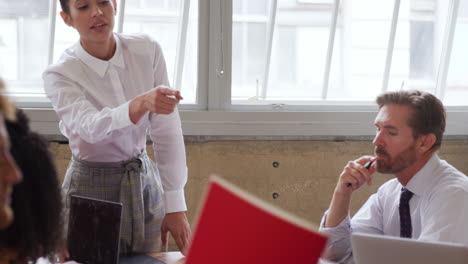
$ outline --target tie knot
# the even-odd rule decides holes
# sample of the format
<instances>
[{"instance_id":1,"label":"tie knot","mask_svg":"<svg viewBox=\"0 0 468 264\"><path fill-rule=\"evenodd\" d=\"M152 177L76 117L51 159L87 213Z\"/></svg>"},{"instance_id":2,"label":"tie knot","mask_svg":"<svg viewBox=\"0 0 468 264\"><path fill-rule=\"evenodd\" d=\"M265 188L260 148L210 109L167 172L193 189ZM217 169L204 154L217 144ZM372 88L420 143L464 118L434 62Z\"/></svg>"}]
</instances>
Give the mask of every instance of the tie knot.
<instances>
[{"instance_id":1,"label":"tie knot","mask_svg":"<svg viewBox=\"0 0 468 264\"><path fill-rule=\"evenodd\" d=\"M400 199L400 203L405 202L403 203L408 203L408 201L412 198L413 194L412 192L405 188L402 188Z\"/></svg>"}]
</instances>

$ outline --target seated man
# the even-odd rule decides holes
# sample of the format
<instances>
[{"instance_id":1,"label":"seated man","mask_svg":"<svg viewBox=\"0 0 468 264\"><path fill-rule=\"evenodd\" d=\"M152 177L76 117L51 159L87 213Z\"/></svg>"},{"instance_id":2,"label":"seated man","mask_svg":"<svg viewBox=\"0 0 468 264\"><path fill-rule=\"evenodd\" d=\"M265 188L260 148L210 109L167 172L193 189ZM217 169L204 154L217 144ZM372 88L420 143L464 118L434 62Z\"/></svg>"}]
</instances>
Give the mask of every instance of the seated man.
<instances>
[{"instance_id":1,"label":"seated man","mask_svg":"<svg viewBox=\"0 0 468 264\"><path fill-rule=\"evenodd\" d=\"M414 91L399 91L382 94L376 99L380 110L375 120L376 134L373 143L375 147L374 156L364 156L348 163L340 176L329 208L322 219L321 230L329 234L329 246L325 255L327 259L344 263L353 263L350 234L356 232L405 237L420 240L455 242L468 245L468 192L468 178L445 161L440 160L436 152L441 146L443 133L445 129L445 111L441 102L434 96L426 92ZM368 200L352 218L349 217L349 207L352 193L357 190L365 183L371 184L371 176L375 171L394 174L396 178L384 183ZM363 165L370 161L374 163L367 170Z\"/></svg>"},{"instance_id":2,"label":"seated man","mask_svg":"<svg viewBox=\"0 0 468 264\"><path fill-rule=\"evenodd\" d=\"M10 204L10 197L12 189L12 185L19 182L21 179L21 175L15 163L10 154L10 144L7 131L6 130L4 122L4 117L11 120L14 116L13 108L4 95L4 86L2 81L0 78L0 229L4 229L11 223L13 216Z\"/></svg>"},{"instance_id":3,"label":"seated man","mask_svg":"<svg viewBox=\"0 0 468 264\"><path fill-rule=\"evenodd\" d=\"M34 261L41 257L47 257L51 260L55 260L55 256L61 248L63 242L61 213L62 209L60 189L54 164L48 149L47 142L38 134L29 130L28 120L22 111L18 111L15 123L7 120L6 125L10 136L12 156L21 170L23 177L23 181L13 187L12 200L12 207L15 218L9 227L0 231L0 263L28 263L28 261Z\"/></svg>"}]
</instances>

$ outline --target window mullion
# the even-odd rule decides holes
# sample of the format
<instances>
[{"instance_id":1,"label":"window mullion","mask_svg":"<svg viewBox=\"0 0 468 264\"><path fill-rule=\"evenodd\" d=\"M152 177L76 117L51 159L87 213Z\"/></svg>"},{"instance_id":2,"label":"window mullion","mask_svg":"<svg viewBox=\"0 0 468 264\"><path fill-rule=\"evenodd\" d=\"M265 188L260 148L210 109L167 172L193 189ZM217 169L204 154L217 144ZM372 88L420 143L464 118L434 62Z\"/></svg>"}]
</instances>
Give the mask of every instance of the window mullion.
<instances>
[{"instance_id":1,"label":"window mullion","mask_svg":"<svg viewBox=\"0 0 468 264\"><path fill-rule=\"evenodd\" d=\"M179 19L179 34L177 44L175 63L174 76L174 88L177 90L181 90L181 86L182 76L184 68L185 56L187 38L188 26L190 6L190 0L183 0L180 11L181 15L181 19Z\"/></svg>"},{"instance_id":2,"label":"window mullion","mask_svg":"<svg viewBox=\"0 0 468 264\"><path fill-rule=\"evenodd\" d=\"M53 62L54 53L55 39L55 28L56 24L57 6L57 1L55 0L50 0L49 3L49 30L48 55L48 65L52 64Z\"/></svg>"},{"instance_id":3,"label":"window mullion","mask_svg":"<svg viewBox=\"0 0 468 264\"><path fill-rule=\"evenodd\" d=\"M208 96L208 110L223 110L229 108L231 103L231 78L232 34L232 0L215 0L210 1L209 24L209 49Z\"/></svg>"},{"instance_id":4,"label":"window mullion","mask_svg":"<svg viewBox=\"0 0 468 264\"><path fill-rule=\"evenodd\" d=\"M209 31L209 22L210 20L209 15L210 5L208 0L198 0L198 43L197 84L196 101L198 106L202 109L207 109L208 94L209 74L209 41L210 32Z\"/></svg>"},{"instance_id":5,"label":"window mullion","mask_svg":"<svg viewBox=\"0 0 468 264\"><path fill-rule=\"evenodd\" d=\"M386 92L388 89L389 78L391 67L392 61L395 42L396 33L398 21L400 7L401 1L399 0L395 0L391 26L390 31L388 44L387 51L385 67L383 76L382 91L382 92Z\"/></svg>"},{"instance_id":6,"label":"window mullion","mask_svg":"<svg viewBox=\"0 0 468 264\"><path fill-rule=\"evenodd\" d=\"M268 86L269 74L270 69L271 57L273 43L275 27L276 23L277 5L278 0L272 0L272 2L270 8L268 24L267 33L267 47L265 55L265 63L263 79L263 85L261 85L261 94L260 92L261 99L266 99Z\"/></svg>"},{"instance_id":7,"label":"window mullion","mask_svg":"<svg viewBox=\"0 0 468 264\"><path fill-rule=\"evenodd\" d=\"M448 69L450 65L451 53L452 52L453 42L457 21L459 5L460 0L452 0L451 5L449 11L447 23L445 30L445 34L444 38L440 64L438 74L436 90L436 94L440 100L444 99L447 87L447 81Z\"/></svg>"},{"instance_id":8,"label":"window mullion","mask_svg":"<svg viewBox=\"0 0 468 264\"><path fill-rule=\"evenodd\" d=\"M117 31L118 33L122 33L123 32L123 28L125 13L126 4L126 0L120 0L119 7L118 5L118 10L117 19L118 17L117 26Z\"/></svg>"},{"instance_id":9,"label":"window mullion","mask_svg":"<svg viewBox=\"0 0 468 264\"><path fill-rule=\"evenodd\" d=\"M16 22L17 30L17 41L18 45L17 50L17 79L19 80L23 80L24 76L24 45L25 47L24 38L24 17L18 17L16 18L17 24Z\"/></svg>"},{"instance_id":10,"label":"window mullion","mask_svg":"<svg viewBox=\"0 0 468 264\"><path fill-rule=\"evenodd\" d=\"M322 92L321 97L324 100L326 100L328 95L329 82L331 67L333 53L337 24L339 13L340 0L336 0L334 4L332 15L332 21L331 19L329 38L327 52L326 62L324 75L323 80Z\"/></svg>"}]
</instances>

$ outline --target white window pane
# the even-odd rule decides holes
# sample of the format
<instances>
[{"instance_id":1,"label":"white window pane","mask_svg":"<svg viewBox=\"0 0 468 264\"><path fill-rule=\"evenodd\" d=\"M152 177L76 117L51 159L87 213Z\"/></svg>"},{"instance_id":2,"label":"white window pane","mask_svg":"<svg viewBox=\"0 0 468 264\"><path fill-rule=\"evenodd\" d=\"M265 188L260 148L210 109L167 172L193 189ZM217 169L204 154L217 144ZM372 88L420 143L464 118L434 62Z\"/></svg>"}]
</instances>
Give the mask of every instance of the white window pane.
<instances>
[{"instance_id":1,"label":"white window pane","mask_svg":"<svg viewBox=\"0 0 468 264\"><path fill-rule=\"evenodd\" d=\"M49 1L40 0L36 1L8 1L0 0L0 6L5 7L0 9L0 74L8 83L10 92L21 94L43 93L41 74L47 65L48 53L48 5Z\"/></svg>"},{"instance_id":2,"label":"white window pane","mask_svg":"<svg viewBox=\"0 0 468 264\"><path fill-rule=\"evenodd\" d=\"M341 34L341 38L335 39L334 51L330 76L327 99L336 100L347 100L351 99L360 100L372 100L381 92L382 87L391 22L393 11L394 1L352 0L344 0L340 8L340 13L337 34Z\"/></svg>"},{"instance_id":3,"label":"white window pane","mask_svg":"<svg viewBox=\"0 0 468 264\"><path fill-rule=\"evenodd\" d=\"M198 64L198 1L192 1L191 2L187 34L187 43L185 49L185 53L184 66L182 76L181 91L184 97L183 103L197 103L197 96Z\"/></svg>"},{"instance_id":4,"label":"white window pane","mask_svg":"<svg viewBox=\"0 0 468 264\"><path fill-rule=\"evenodd\" d=\"M329 35L329 26L331 19L332 4L328 4L324 7L312 4L304 4L294 0L278 0L268 76L268 85L264 103L273 100L288 100L288 101L313 99L319 97L321 92ZM254 1L240 0L234 0L233 5L232 70L232 100L236 103L262 103L259 97L264 83L268 45L267 40L267 34L269 19L268 11L273 1L259 1L255 4L258 10L252 7Z\"/></svg>"},{"instance_id":5,"label":"white window pane","mask_svg":"<svg viewBox=\"0 0 468 264\"><path fill-rule=\"evenodd\" d=\"M273 49L269 76L268 99L281 100L279 99L294 100L300 100L316 98L320 97L325 66L327 44L329 32L328 28L320 27L278 26L273 44Z\"/></svg>"},{"instance_id":6,"label":"white window pane","mask_svg":"<svg viewBox=\"0 0 468 264\"><path fill-rule=\"evenodd\" d=\"M351 13L351 17L357 21L361 20L366 21L377 21L382 20L386 21L391 20L394 5L394 1L389 1L361 0L344 0L341 7L347 10ZM407 2L412 0L403 0Z\"/></svg>"},{"instance_id":7,"label":"white window pane","mask_svg":"<svg viewBox=\"0 0 468 264\"><path fill-rule=\"evenodd\" d=\"M451 57L447 79L447 89L445 93L444 104L447 105L459 105L468 106L468 65L467 61L468 55L468 0L461 0L459 12L453 44Z\"/></svg>"},{"instance_id":8,"label":"white window pane","mask_svg":"<svg viewBox=\"0 0 468 264\"><path fill-rule=\"evenodd\" d=\"M172 86L174 83L175 70L178 37L182 13L181 6L184 2L180 0L160 0L156 1L144 0L134 0L130 1L126 1L127 5L125 10L123 32L126 33L144 33L149 35L161 45L166 61L169 79ZM198 21L198 1L190 1L190 9L188 29L181 88L181 92L184 98L183 103L196 103L197 89L196 91L197 77Z\"/></svg>"},{"instance_id":9,"label":"white window pane","mask_svg":"<svg viewBox=\"0 0 468 264\"><path fill-rule=\"evenodd\" d=\"M60 58L64 51L75 43L79 41L79 34L76 29L65 24L65 23L60 15L61 8L58 4L56 13L55 24L55 30L54 49L53 62L56 62Z\"/></svg>"},{"instance_id":10,"label":"white window pane","mask_svg":"<svg viewBox=\"0 0 468 264\"><path fill-rule=\"evenodd\" d=\"M0 59L0 75L4 78L8 80L14 80L18 79L18 45L17 41L18 39L17 27L17 23L16 19L0 19Z\"/></svg>"},{"instance_id":11,"label":"white window pane","mask_svg":"<svg viewBox=\"0 0 468 264\"><path fill-rule=\"evenodd\" d=\"M435 93L437 79L440 63L440 57L443 40L445 33L446 18L448 13L448 1L440 1L435 9L435 0L430 0L419 3L426 3L418 5L410 4L415 2L401 1L400 14L397 26L397 32L395 40L395 46L388 88L389 90L410 89L417 89Z\"/></svg>"},{"instance_id":12,"label":"white window pane","mask_svg":"<svg viewBox=\"0 0 468 264\"><path fill-rule=\"evenodd\" d=\"M131 1L126 1L127 8L136 9L156 9L171 10L177 12L179 11L180 0L129 0Z\"/></svg>"},{"instance_id":13,"label":"white window pane","mask_svg":"<svg viewBox=\"0 0 468 264\"><path fill-rule=\"evenodd\" d=\"M266 42L266 23L252 23L246 22L238 23L234 22L233 27L232 63L232 98L235 99L246 98L254 96L258 93L259 85L263 80L262 78L265 65L264 62L265 55L264 54Z\"/></svg>"},{"instance_id":14,"label":"white window pane","mask_svg":"<svg viewBox=\"0 0 468 264\"><path fill-rule=\"evenodd\" d=\"M233 12L234 14L243 15L263 15L263 16L267 15L268 10L269 6L269 0L235 0L233 3Z\"/></svg>"}]
</instances>

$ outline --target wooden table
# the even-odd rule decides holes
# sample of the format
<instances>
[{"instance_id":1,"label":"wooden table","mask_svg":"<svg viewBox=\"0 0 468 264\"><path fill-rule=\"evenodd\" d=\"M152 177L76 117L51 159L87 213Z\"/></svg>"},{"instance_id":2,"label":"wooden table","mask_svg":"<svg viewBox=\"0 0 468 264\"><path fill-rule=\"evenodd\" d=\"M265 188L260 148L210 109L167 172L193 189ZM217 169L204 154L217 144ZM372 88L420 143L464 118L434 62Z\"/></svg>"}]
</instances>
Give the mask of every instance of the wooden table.
<instances>
[{"instance_id":1,"label":"wooden table","mask_svg":"<svg viewBox=\"0 0 468 264\"><path fill-rule=\"evenodd\" d=\"M166 263L167 264L183 264L185 261L185 256L183 255L179 252L159 252L161 253L157 253L147 254L162 261Z\"/></svg>"},{"instance_id":2,"label":"wooden table","mask_svg":"<svg viewBox=\"0 0 468 264\"><path fill-rule=\"evenodd\" d=\"M185 256L184 256L179 252L164 252L160 253L156 253L148 254L148 255L158 259L166 263L167 264L183 264L185 261ZM336 264L338 263L327 261L322 259L321 258L317 264Z\"/></svg>"}]
</instances>

